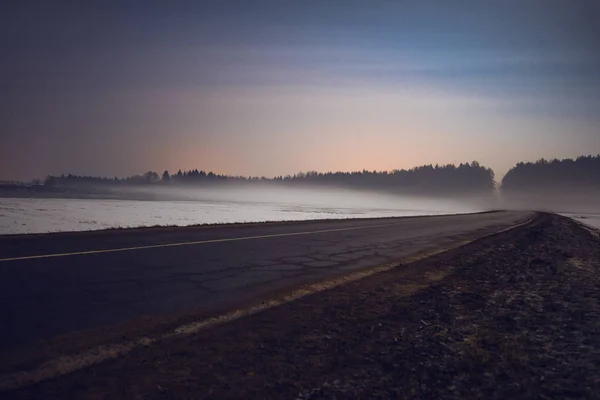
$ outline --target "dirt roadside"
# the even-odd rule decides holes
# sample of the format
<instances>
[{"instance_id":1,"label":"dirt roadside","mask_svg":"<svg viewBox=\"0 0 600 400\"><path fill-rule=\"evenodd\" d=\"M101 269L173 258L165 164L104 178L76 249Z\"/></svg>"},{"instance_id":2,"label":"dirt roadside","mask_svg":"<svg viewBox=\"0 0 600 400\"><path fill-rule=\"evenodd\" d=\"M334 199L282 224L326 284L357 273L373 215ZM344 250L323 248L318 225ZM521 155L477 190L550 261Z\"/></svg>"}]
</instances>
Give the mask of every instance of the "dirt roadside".
<instances>
[{"instance_id":1,"label":"dirt roadside","mask_svg":"<svg viewBox=\"0 0 600 400\"><path fill-rule=\"evenodd\" d=\"M91 398L96 399L141 398L253 398L346 399L385 398L594 398L600 391L600 265L600 239L568 218L542 213L534 222L521 228L479 240L469 245L289 303L188 337L173 339L131 352L125 357L2 395L8 398Z\"/></svg>"}]
</instances>

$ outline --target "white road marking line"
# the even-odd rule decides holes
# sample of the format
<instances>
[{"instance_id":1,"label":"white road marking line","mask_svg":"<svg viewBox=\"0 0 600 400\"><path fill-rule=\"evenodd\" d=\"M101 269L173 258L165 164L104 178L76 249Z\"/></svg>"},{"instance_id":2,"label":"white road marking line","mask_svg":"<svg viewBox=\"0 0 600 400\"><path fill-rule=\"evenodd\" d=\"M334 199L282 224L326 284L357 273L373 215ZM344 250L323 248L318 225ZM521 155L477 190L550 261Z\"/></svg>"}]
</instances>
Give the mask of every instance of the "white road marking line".
<instances>
[{"instance_id":1,"label":"white road marking line","mask_svg":"<svg viewBox=\"0 0 600 400\"><path fill-rule=\"evenodd\" d=\"M198 241L172 243L120 248L95 250L75 252L15 257L0 259L0 262L4 262L25 260L84 255L108 253L129 251L158 248L194 245L250 240L284 237L308 235L324 233L348 231L386 227L405 224L404 221L399 223L374 225L313 231L296 232L288 233L265 235L233 238L213 239Z\"/></svg>"}]
</instances>

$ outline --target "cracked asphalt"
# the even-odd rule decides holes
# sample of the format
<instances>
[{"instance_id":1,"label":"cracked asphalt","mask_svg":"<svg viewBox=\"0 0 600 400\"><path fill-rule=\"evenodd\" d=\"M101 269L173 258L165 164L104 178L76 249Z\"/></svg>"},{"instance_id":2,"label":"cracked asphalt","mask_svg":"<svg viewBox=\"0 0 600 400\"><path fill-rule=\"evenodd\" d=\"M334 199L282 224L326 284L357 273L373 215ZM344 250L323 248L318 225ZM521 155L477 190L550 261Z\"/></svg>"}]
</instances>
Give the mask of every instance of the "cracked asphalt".
<instances>
[{"instance_id":1,"label":"cracked asphalt","mask_svg":"<svg viewBox=\"0 0 600 400\"><path fill-rule=\"evenodd\" d=\"M397 261L410 255L476 238L525 221L533 215L528 212L505 211L466 215L327 221L169 228L147 228L90 232L5 236L0 237L0 353L26 346L40 339L50 339L62 334L122 323L141 317L197 310L221 310L258 299L272 292L346 273L355 270ZM83 254L57 257L3 261L8 258L167 244L221 239L228 241L139 249L128 251Z\"/></svg>"}]
</instances>

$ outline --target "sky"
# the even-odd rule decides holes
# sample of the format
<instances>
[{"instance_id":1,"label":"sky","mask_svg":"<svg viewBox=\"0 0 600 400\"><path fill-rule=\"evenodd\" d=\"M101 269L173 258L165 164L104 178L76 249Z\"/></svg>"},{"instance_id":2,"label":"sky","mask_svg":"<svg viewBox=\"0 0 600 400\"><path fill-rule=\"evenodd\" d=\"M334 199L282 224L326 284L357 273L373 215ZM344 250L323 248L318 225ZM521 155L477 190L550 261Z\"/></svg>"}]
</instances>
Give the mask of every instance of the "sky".
<instances>
[{"instance_id":1,"label":"sky","mask_svg":"<svg viewBox=\"0 0 600 400\"><path fill-rule=\"evenodd\" d=\"M427 164L457 163L475 160L494 169L499 179L517 161L571 157L600 153L600 8L598 1L512 0L484 1L332 0L146 1L52 1L6 0L0 6L0 179L24 180L68 173L99 176L126 176L145 172L196 168L234 175L274 176L306 171L392 170Z\"/></svg>"}]
</instances>

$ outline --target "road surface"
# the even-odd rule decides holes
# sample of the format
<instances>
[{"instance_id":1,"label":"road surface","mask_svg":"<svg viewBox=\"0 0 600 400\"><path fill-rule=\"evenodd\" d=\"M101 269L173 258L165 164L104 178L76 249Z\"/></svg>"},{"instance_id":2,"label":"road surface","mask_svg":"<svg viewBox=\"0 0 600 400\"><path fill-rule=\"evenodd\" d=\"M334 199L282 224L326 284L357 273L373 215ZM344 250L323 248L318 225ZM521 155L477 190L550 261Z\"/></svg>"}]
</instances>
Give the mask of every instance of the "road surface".
<instances>
[{"instance_id":1,"label":"road surface","mask_svg":"<svg viewBox=\"0 0 600 400\"><path fill-rule=\"evenodd\" d=\"M66 333L126 322L143 316L176 313L197 309L221 309L255 299L273 291L367 267L375 266L399 260L412 254L482 236L525 221L533 216L528 212L494 212L468 215L350 220L176 228L157 228L0 237L0 320L3 326L0 332L0 352L29 345L40 339L47 339Z\"/></svg>"}]
</instances>

